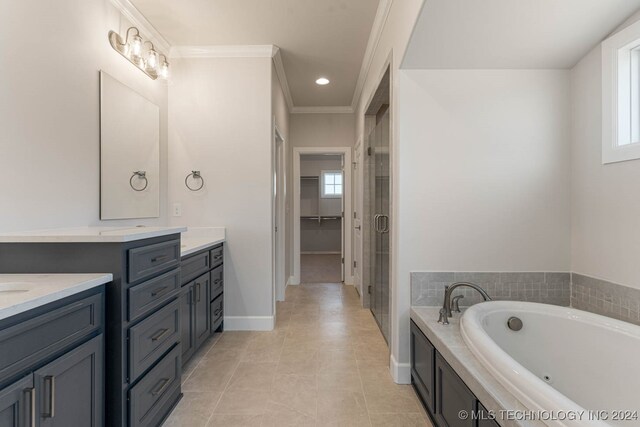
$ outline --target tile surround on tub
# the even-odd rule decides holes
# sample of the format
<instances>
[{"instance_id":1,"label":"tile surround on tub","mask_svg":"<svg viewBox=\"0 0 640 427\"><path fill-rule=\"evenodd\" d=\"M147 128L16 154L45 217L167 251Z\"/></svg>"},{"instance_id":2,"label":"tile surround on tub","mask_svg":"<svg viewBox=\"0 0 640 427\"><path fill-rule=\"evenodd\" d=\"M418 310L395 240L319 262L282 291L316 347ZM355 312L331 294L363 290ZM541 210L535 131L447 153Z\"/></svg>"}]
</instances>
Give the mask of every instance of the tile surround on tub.
<instances>
[{"instance_id":1,"label":"tile surround on tub","mask_svg":"<svg viewBox=\"0 0 640 427\"><path fill-rule=\"evenodd\" d=\"M640 289L636 289L572 272L571 301L572 307L640 325Z\"/></svg>"},{"instance_id":2,"label":"tile surround on tub","mask_svg":"<svg viewBox=\"0 0 640 427\"><path fill-rule=\"evenodd\" d=\"M445 286L455 282L464 281L475 283L483 287L492 298L498 300L513 300L545 303L564 306L570 306L570 273L544 272L412 272L411 277L411 297L413 306L438 306L443 304ZM474 289L465 288L454 291L454 295L465 295L460 302L460 306L468 306L483 300Z\"/></svg>"},{"instance_id":3,"label":"tile surround on tub","mask_svg":"<svg viewBox=\"0 0 640 427\"><path fill-rule=\"evenodd\" d=\"M412 272L410 276L412 306L441 306L444 298L444 289L446 285L461 281L468 281L482 286L493 299L537 302L571 307L610 317L640 325L640 290L575 273L535 272ZM460 306L468 306L482 301L480 295L472 289L465 288L454 291L454 295L463 294L464 298L460 301Z\"/></svg>"}]
</instances>

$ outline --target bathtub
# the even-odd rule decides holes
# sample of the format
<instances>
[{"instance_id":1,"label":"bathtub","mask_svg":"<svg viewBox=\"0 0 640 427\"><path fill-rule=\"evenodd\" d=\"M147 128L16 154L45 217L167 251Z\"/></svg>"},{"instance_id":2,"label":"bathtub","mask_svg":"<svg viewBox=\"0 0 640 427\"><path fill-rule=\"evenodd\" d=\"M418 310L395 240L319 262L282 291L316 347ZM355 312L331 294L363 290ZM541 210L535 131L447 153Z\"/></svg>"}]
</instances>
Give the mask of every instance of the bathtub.
<instances>
[{"instance_id":1,"label":"bathtub","mask_svg":"<svg viewBox=\"0 0 640 427\"><path fill-rule=\"evenodd\" d=\"M503 301L491 301L470 306L462 316L460 324L462 337L470 350L491 374L529 410L526 414L502 414L511 417L533 416L549 426L640 426L640 327L627 323L576 309L535 303ZM507 321L512 315L522 320L522 330L514 331L507 327Z\"/></svg>"}]
</instances>

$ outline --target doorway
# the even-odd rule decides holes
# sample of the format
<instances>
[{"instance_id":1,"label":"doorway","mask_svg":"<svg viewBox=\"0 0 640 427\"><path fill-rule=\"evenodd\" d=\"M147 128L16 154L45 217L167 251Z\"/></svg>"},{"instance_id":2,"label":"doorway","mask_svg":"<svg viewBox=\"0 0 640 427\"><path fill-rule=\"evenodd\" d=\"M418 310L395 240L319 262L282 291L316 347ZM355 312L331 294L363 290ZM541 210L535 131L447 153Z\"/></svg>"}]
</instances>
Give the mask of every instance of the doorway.
<instances>
[{"instance_id":1,"label":"doorway","mask_svg":"<svg viewBox=\"0 0 640 427\"><path fill-rule=\"evenodd\" d=\"M344 160L342 154L305 154L300 156L300 213L301 283L336 283L344 281L343 257L344 239L343 215L344 209Z\"/></svg>"},{"instance_id":2,"label":"doorway","mask_svg":"<svg viewBox=\"0 0 640 427\"><path fill-rule=\"evenodd\" d=\"M351 168L344 165L351 165L351 148L324 148L294 148L294 231L294 276L291 284L310 283L338 283L353 284L352 270L344 267L351 265L352 260L351 243L352 239L350 214L345 216L345 212L351 212Z\"/></svg>"},{"instance_id":3,"label":"doorway","mask_svg":"<svg viewBox=\"0 0 640 427\"><path fill-rule=\"evenodd\" d=\"M283 301L285 297L286 282L285 275L285 252L286 232L285 213L286 191L286 152L285 141L280 131L274 123L273 163L272 214L273 221L272 228L273 262L273 291L275 296L274 301L274 314L275 312L275 301Z\"/></svg>"}]
</instances>

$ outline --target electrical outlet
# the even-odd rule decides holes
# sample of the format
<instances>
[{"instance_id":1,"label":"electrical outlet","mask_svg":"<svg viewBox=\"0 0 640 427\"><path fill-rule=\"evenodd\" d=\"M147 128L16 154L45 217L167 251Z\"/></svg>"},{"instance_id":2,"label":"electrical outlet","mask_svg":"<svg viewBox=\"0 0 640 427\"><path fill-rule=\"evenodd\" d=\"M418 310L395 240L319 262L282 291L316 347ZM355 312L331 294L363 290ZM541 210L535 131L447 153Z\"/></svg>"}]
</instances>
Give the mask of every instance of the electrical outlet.
<instances>
[{"instance_id":1,"label":"electrical outlet","mask_svg":"<svg viewBox=\"0 0 640 427\"><path fill-rule=\"evenodd\" d=\"M181 203L174 203L173 206L173 216L176 217L180 217L182 214L182 210Z\"/></svg>"}]
</instances>

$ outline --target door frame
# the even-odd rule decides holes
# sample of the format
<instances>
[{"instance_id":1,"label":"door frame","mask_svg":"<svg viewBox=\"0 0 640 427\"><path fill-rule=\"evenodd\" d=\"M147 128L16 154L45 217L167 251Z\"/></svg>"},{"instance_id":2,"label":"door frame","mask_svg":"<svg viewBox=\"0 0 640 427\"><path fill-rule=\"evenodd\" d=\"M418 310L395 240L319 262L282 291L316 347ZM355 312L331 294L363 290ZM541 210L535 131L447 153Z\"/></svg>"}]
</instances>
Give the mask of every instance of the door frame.
<instances>
[{"instance_id":1,"label":"door frame","mask_svg":"<svg viewBox=\"0 0 640 427\"><path fill-rule=\"evenodd\" d=\"M352 147L293 147L293 192L294 196L293 211L293 276L290 284L295 285L300 284L300 265L301 261L300 248L300 176L301 176L300 167L301 156L305 154L325 154L342 155L344 164L344 177L345 185L343 191L344 214L343 215L344 231L343 235L344 247L343 255L344 257L344 284L353 285L353 277L350 269L346 267L352 264L352 235L351 231L352 227L352 169L351 165L352 151Z\"/></svg>"},{"instance_id":2,"label":"door frame","mask_svg":"<svg viewBox=\"0 0 640 427\"><path fill-rule=\"evenodd\" d=\"M276 301L284 301L287 282L285 269L286 265L285 259L286 229L286 155L287 151L286 146L286 141L274 120L273 128L272 165L272 243L272 291L274 296L273 301L273 313L276 314ZM280 149L280 155L278 158L278 145L281 144ZM278 198L278 189L281 193Z\"/></svg>"},{"instance_id":3,"label":"door frame","mask_svg":"<svg viewBox=\"0 0 640 427\"><path fill-rule=\"evenodd\" d=\"M363 194L364 189L363 184L364 146L362 136L356 141L353 152L354 158L351 165L353 171L352 184L352 213L351 218L354 223L351 229L352 241L352 254L351 275L353 278L353 284L358 292L360 297L361 304L363 304L364 293L362 285L363 281L362 269L364 265L363 258L364 249L363 228L363 218L364 208L363 203L364 199ZM359 245L356 241L355 219L359 220L360 228L360 240ZM354 274L357 268L360 272L359 277ZM354 263L357 263L357 267L354 267ZM358 216L356 219L356 212Z\"/></svg>"}]
</instances>

